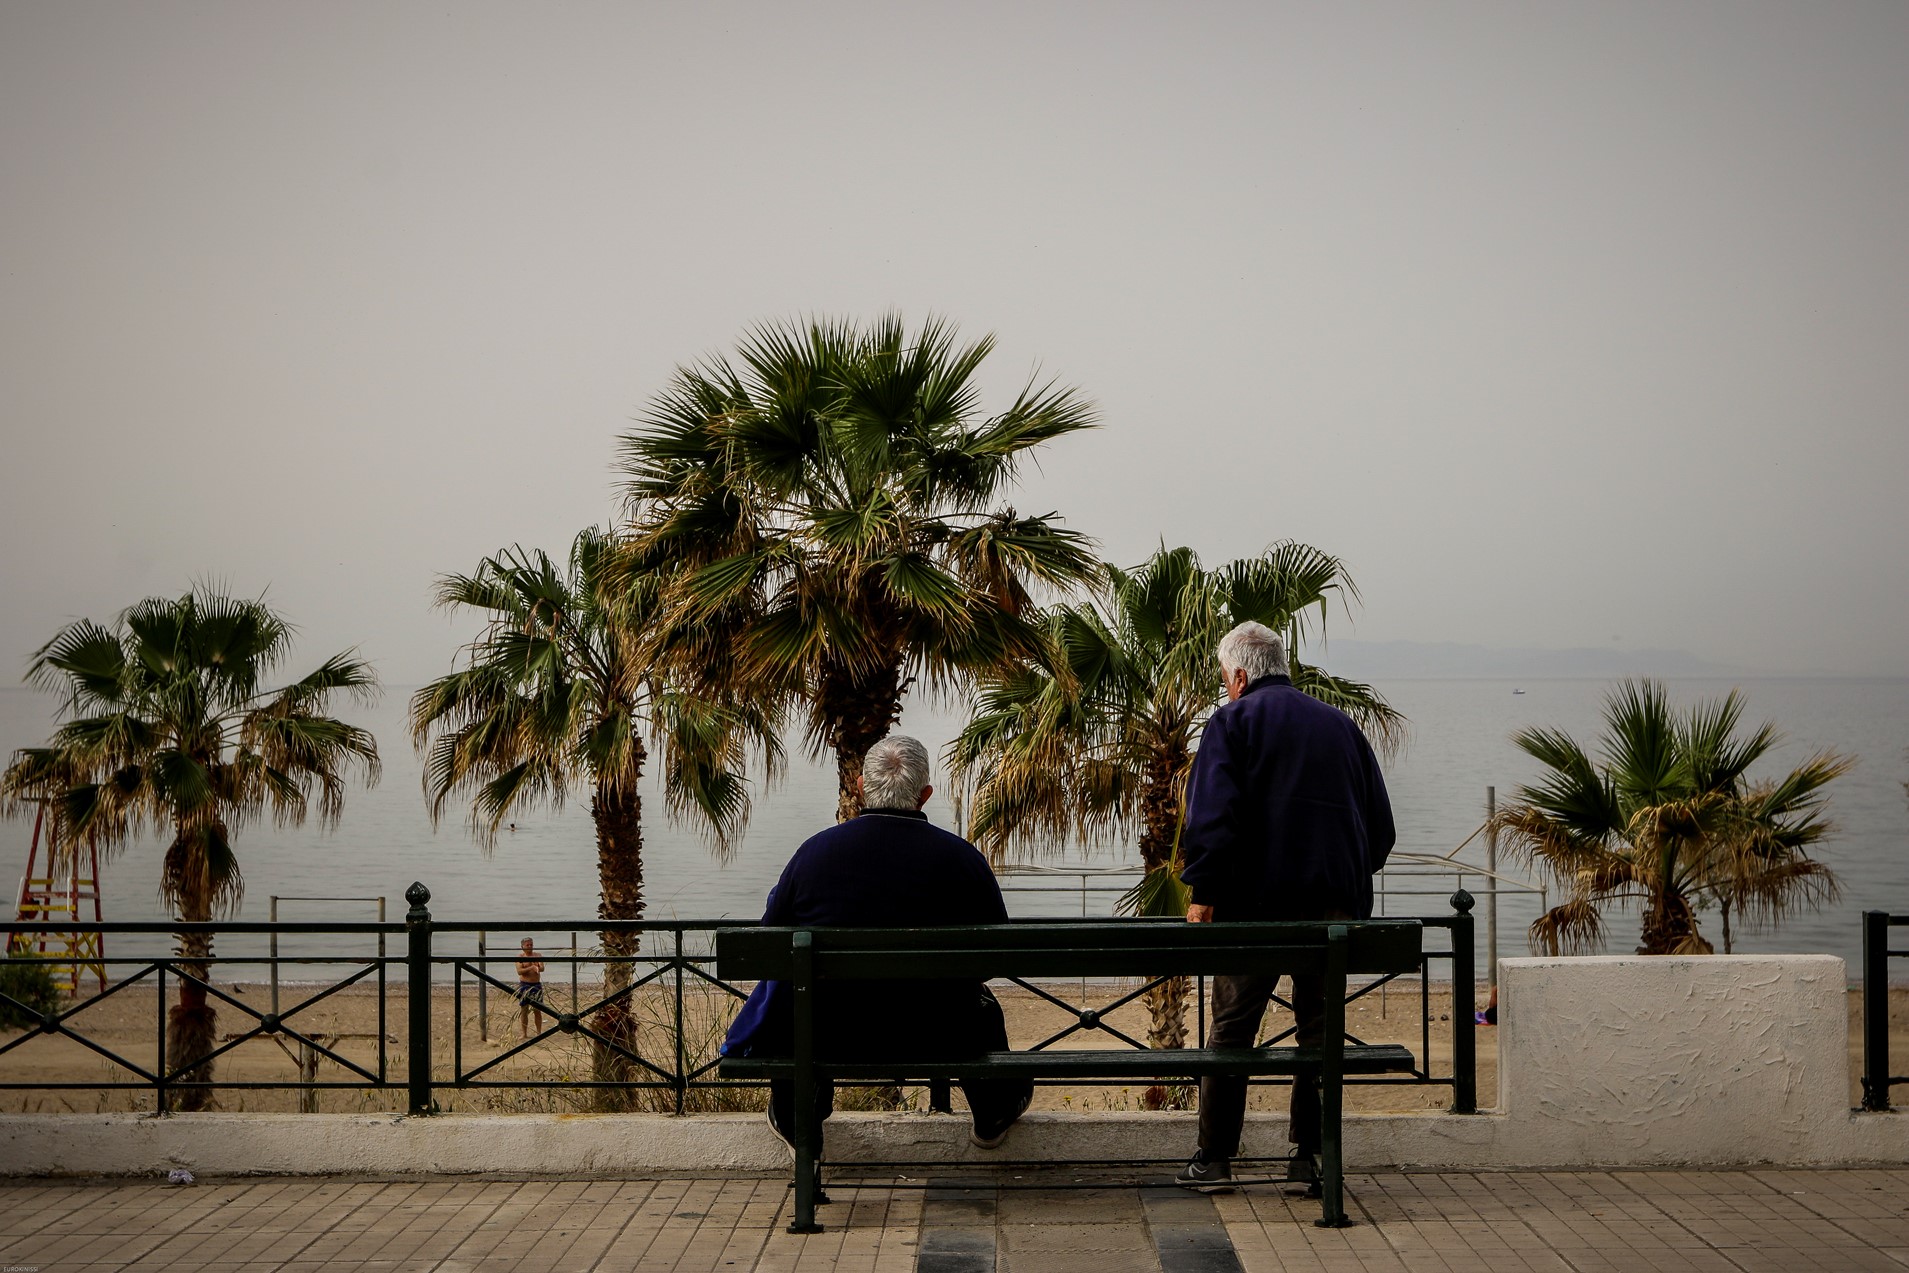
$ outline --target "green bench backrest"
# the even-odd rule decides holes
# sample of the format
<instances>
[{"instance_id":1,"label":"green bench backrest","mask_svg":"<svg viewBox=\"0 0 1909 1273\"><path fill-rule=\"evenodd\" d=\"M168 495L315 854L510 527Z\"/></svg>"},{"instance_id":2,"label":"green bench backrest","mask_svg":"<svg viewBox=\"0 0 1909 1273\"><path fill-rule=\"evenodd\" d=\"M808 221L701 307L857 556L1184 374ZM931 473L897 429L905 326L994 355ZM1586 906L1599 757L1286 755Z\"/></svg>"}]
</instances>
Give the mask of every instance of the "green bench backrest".
<instances>
[{"instance_id":1,"label":"green bench backrest","mask_svg":"<svg viewBox=\"0 0 1909 1273\"><path fill-rule=\"evenodd\" d=\"M1322 971L1326 964L1327 922L1178 924L1104 922L931 928L742 928L717 930L717 975L727 980L787 979L793 974L793 934L804 930L812 934L812 966L817 979L880 979L1029 977L1284 974ZM1421 965L1422 925L1413 919L1348 923L1347 973L1382 974L1416 971Z\"/></svg>"}]
</instances>

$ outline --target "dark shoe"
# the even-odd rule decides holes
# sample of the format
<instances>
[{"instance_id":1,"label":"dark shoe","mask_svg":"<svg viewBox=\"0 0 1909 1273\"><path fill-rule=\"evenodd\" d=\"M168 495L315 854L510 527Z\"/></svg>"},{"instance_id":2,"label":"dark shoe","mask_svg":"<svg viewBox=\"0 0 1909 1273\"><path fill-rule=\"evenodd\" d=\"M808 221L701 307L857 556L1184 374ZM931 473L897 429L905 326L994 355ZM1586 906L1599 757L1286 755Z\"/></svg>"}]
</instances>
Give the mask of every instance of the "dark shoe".
<instances>
[{"instance_id":1,"label":"dark shoe","mask_svg":"<svg viewBox=\"0 0 1909 1273\"><path fill-rule=\"evenodd\" d=\"M1303 1186L1304 1196L1314 1198L1321 1196L1321 1191L1315 1159L1313 1155L1295 1152L1286 1162L1285 1181L1288 1185Z\"/></svg>"},{"instance_id":2,"label":"dark shoe","mask_svg":"<svg viewBox=\"0 0 1909 1273\"><path fill-rule=\"evenodd\" d=\"M1233 1187L1230 1159L1222 1158L1208 1159L1203 1151L1198 1151L1173 1179L1176 1185L1205 1193L1230 1191Z\"/></svg>"},{"instance_id":3,"label":"dark shoe","mask_svg":"<svg viewBox=\"0 0 1909 1273\"><path fill-rule=\"evenodd\" d=\"M1025 1112L1031 1103L1032 1095L1031 1089L1018 1103L1005 1122L975 1123L970 1134L971 1143L979 1149L992 1149L999 1147L1006 1139L1012 1127Z\"/></svg>"}]
</instances>

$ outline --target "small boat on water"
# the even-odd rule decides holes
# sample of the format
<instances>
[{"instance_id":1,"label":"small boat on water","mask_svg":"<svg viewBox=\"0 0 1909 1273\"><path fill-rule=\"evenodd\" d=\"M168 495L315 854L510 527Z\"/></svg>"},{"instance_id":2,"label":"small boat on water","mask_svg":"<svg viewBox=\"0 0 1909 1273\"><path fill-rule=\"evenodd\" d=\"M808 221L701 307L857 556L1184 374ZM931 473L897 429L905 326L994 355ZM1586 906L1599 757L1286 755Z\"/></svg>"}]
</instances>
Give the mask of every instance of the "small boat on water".
<instances>
[{"instance_id":1,"label":"small boat on water","mask_svg":"<svg viewBox=\"0 0 1909 1273\"><path fill-rule=\"evenodd\" d=\"M1524 695L1525 691L1521 688L1514 687L1510 692L1514 695Z\"/></svg>"}]
</instances>

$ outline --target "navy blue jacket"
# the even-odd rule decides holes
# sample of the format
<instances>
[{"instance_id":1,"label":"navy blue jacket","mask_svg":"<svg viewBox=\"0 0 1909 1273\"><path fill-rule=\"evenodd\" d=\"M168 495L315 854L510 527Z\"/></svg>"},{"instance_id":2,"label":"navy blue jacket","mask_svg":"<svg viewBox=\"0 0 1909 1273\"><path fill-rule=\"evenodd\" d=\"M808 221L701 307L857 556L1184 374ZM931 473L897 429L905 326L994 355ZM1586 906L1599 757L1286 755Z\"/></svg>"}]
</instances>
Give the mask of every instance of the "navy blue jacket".
<instances>
[{"instance_id":1,"label":"navy blue jacket","mask_svg":"<svg viewBox=\"0 0 1909 1273\"><path fill-rule=\"evenodd\" d=\"M800 845L769 896L762 923L777 926L933 927L1007 922L1007 913L999 886L983 855L963 838L933 826L922 812L868 809L852 820L821 831ZM982 983L975 981L910 981L823 984L817 1003L819 1050L833 1057L958 1055L963 1050L986 1050L987 1044L972 1042ZM740 1015L725 1044L725 1053L771 1055L789 1050L793 1005L785 986L766 982L760 1001Z\"/></svg>"},{"instance_id":2,"label":"navy blue jacket","mask_svg":"<svg viewBox=\"0 0 1909 1273\"><path fill-rule=\"evenodd\" d=\"M1193 903L1215 906L1217 919L1307 919L1339 914L1368 919L1372 911L1372 876L1384 865L1395 839L1394 823L1378 762L1367 739L1348 715L1295 689L1287 676L1271 676L1252 682L1238 700L1219 707L1205 727L1194 763L1181 842L1183 880L1191 887Z\"/></svg>"}]
</instances>

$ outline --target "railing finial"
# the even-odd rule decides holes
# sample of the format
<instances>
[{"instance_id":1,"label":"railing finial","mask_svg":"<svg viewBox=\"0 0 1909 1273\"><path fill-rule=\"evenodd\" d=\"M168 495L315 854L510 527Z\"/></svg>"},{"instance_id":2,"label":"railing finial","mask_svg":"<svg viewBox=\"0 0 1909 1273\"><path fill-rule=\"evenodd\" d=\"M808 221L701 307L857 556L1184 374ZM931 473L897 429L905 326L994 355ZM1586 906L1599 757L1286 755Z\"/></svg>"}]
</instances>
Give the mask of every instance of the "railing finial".
<instances>
[{"instance_id":1,"label":"railing finial","mask_svg":"<svg viewBox=\"0 0 1909 1273\"><path fill-rule=\"evenodd\" d=\"M1450 904L1454 910L1462 914L1470 914L1475 904L1474 899L1470 893L1461 887L1450 897Z\"/></svg>"}]
</instances>

